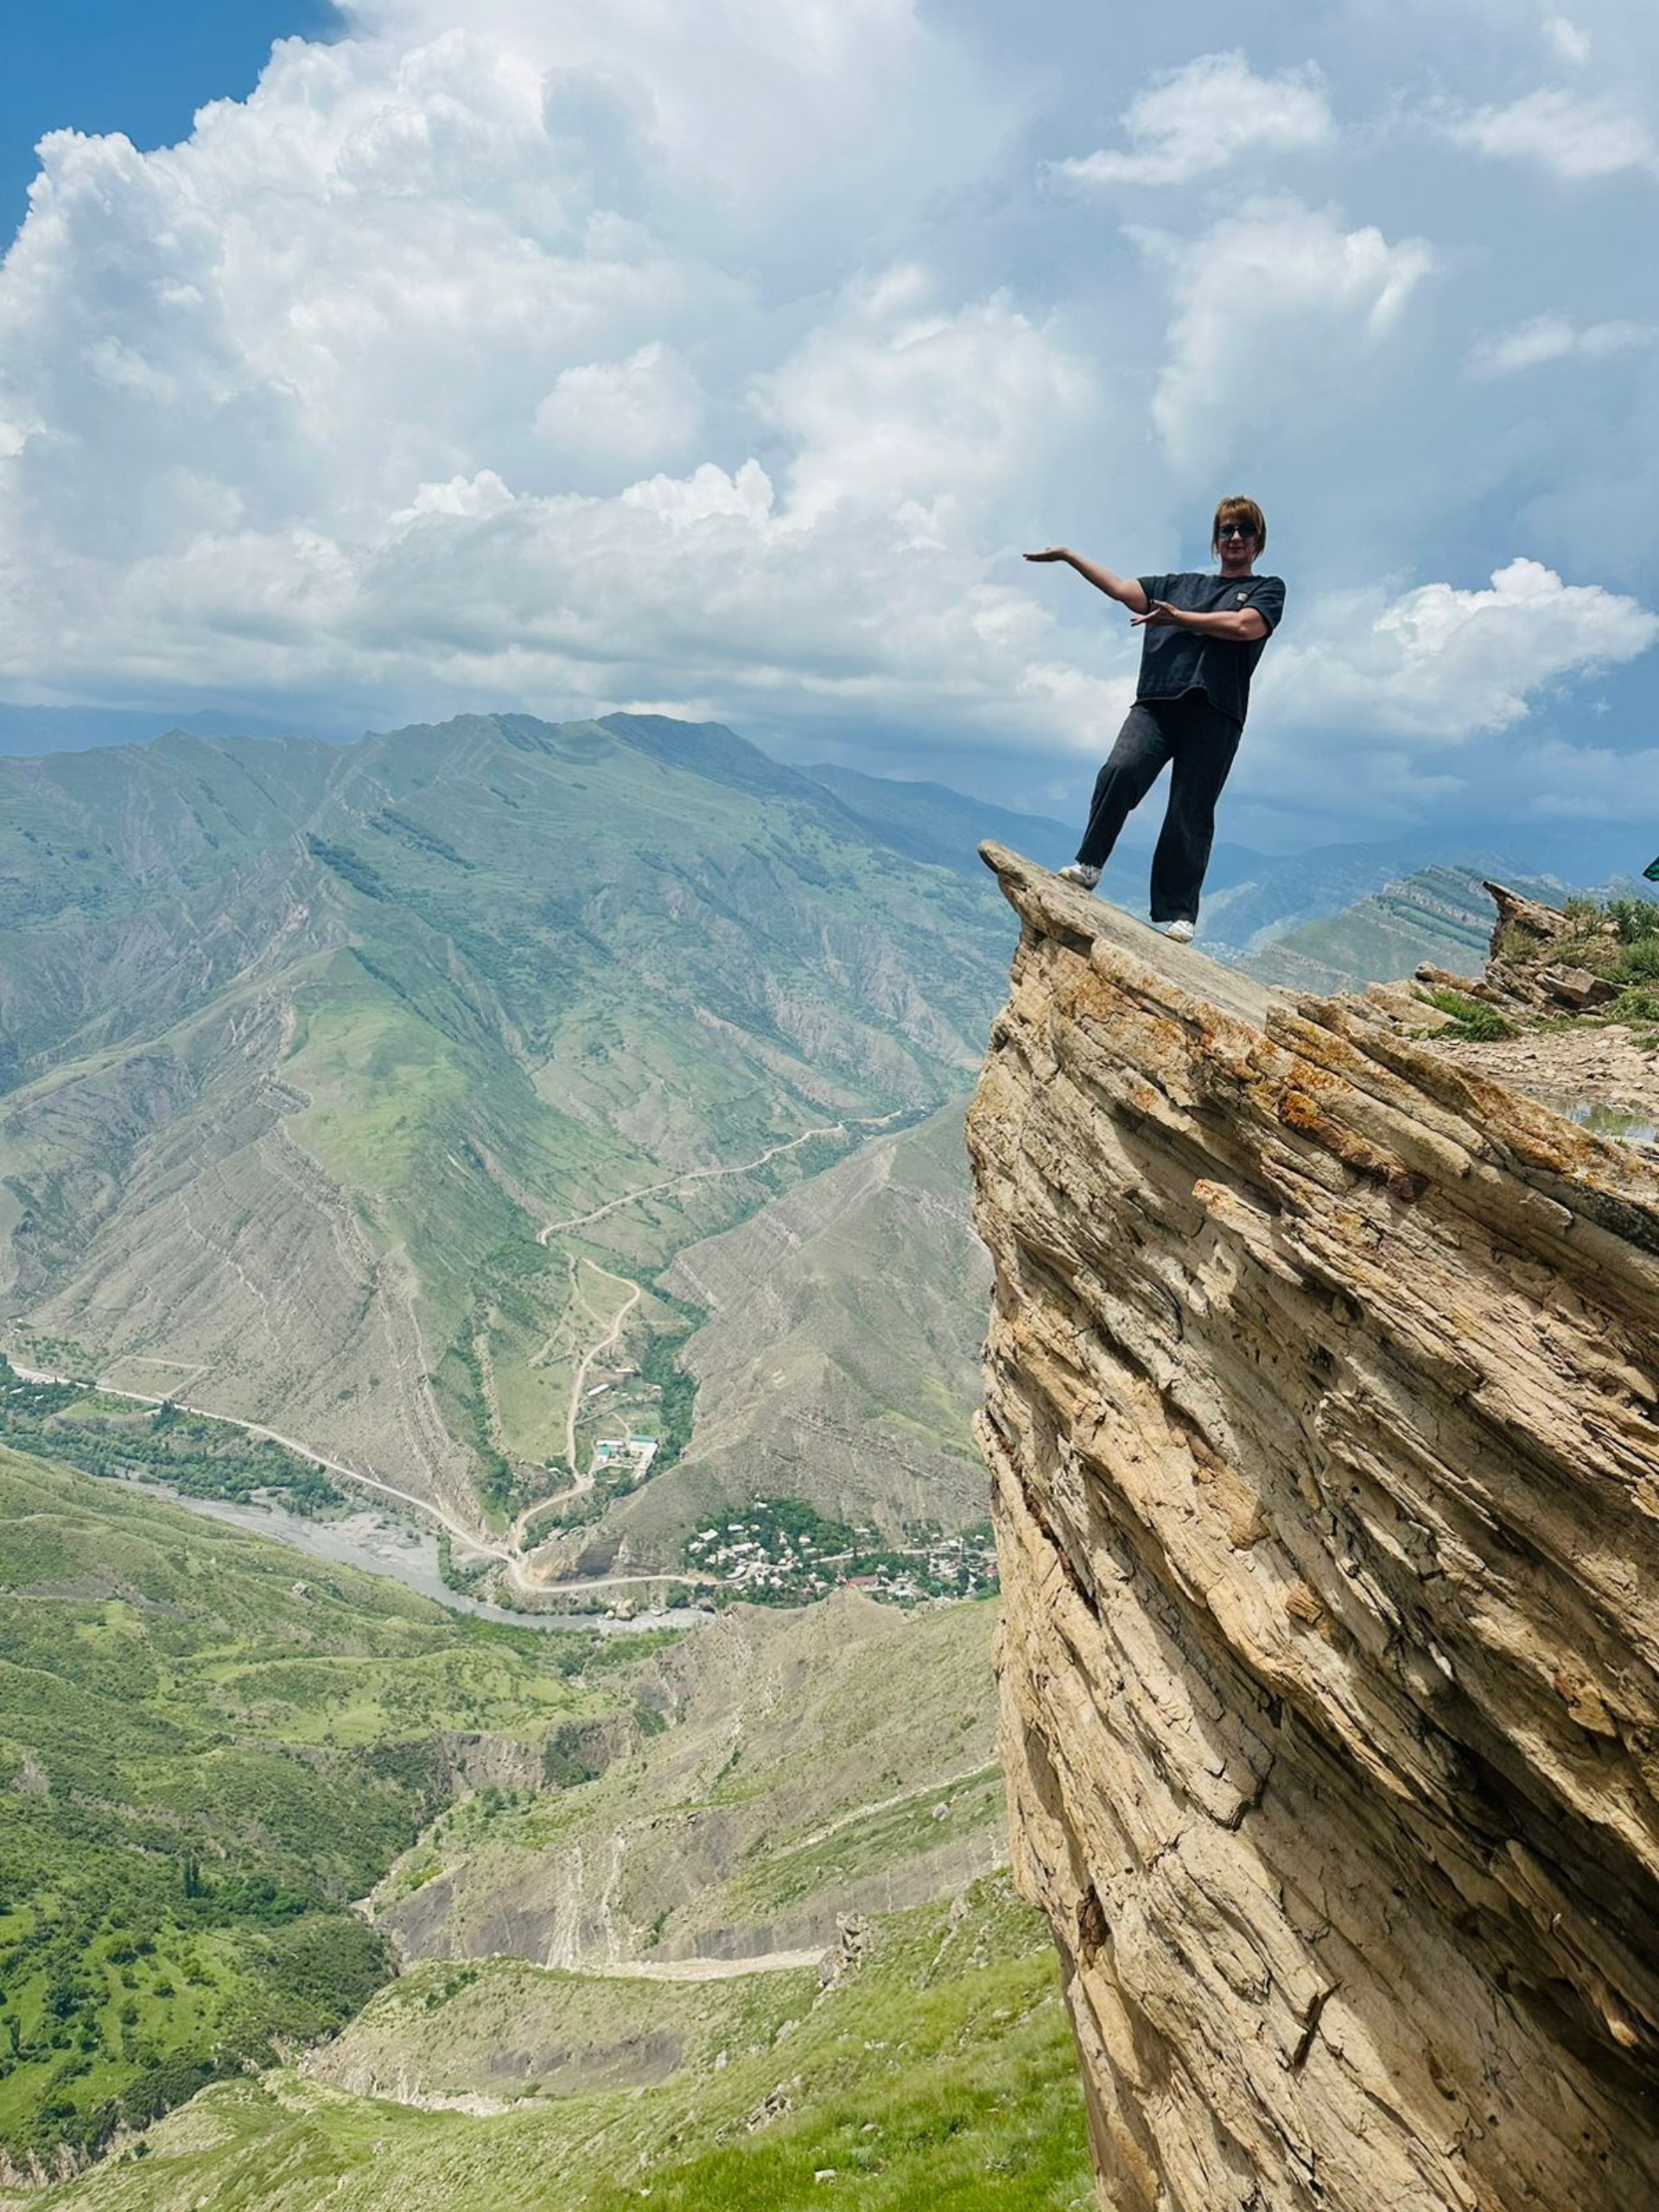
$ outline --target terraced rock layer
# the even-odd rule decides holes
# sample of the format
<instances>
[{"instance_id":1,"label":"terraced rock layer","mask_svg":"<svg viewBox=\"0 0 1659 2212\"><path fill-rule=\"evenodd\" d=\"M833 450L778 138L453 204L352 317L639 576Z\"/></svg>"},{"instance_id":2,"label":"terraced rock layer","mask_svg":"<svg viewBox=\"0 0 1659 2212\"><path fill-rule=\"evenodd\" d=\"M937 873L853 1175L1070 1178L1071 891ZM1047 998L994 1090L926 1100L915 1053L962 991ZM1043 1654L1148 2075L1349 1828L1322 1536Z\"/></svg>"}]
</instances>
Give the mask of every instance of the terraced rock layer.
<instances>
[{"instance_id":1,"label":"terraced rock layer","mask_svg":"<svg viewBox=\"0 0 1659 2212\"><path fill-rule=\"evenodd\" d=\"M984 849L1025 929L969 1122L981 1227L997 1273L981 1440L992 1470L1006 1604L999 1658L1017 1878L1053 1925L1082 2051L1102 2204L1116 2212L1611 2212L1659 2202L1659 1174L1633 1149L1596 1138L1410 1035L1396 995L1293 1005L1164 941L996 847Z\"/></svg>"}]
</instances>

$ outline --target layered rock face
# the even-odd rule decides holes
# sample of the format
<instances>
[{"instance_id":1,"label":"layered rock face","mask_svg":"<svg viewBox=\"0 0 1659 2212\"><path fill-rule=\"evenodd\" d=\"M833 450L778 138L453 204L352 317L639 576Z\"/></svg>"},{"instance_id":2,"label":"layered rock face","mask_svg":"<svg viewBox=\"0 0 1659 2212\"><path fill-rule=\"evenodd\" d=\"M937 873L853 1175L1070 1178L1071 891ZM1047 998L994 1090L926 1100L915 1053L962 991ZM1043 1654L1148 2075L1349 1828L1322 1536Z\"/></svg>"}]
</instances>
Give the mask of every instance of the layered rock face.
<instances>
[{"instance_id":1,"label":"layered rock face","mask_svg":"<svg viewBox=\"0 0 1659 2212\"><path fill-rule=\"evenodd\" d=\"M1411 1036L1386 995L1292 1006L995 848L984 849L1026 927L969 1122L981 1228L997 1271L982 1441L992 1470L1006 1603L1000 1662L1016 1872L1055 1929L1082 2054L1102 2203L1115 2212L1632 2212L1659 2201L1659 1173L1635 1150L1600 1140Z\"/></svg>"}]
</instances>

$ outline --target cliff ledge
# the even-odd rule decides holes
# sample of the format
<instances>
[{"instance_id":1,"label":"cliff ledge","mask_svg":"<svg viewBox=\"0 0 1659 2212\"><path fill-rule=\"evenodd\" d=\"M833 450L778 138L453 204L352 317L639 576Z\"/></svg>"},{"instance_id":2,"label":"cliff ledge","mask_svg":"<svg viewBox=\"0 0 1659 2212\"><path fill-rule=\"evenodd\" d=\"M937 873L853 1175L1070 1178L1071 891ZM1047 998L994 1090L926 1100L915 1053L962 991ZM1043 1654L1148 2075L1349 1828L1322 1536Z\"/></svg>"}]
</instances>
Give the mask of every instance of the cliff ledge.
<instances>
[{"instance_id":1,"label":"cliff ledge","mask_svg":"<svg viewBox=\"0 0 1659 2212\"><path fill-rule=\"evenodd\" d=\"M1054 1927L1079 2040L1103 2205L1122 2212L1636 2212L1659 2201L1659 1172L1637 1149L1601 1139L1442 1051L1414 1028L1406 993L1292 1004L1164 939L999 848L985 848L1024 931L969 1124L982 1230L997 1271L981 1439L992 1473L1006 1602L999 1661L1017 1878Z\"/></svg>"}]
</instances>

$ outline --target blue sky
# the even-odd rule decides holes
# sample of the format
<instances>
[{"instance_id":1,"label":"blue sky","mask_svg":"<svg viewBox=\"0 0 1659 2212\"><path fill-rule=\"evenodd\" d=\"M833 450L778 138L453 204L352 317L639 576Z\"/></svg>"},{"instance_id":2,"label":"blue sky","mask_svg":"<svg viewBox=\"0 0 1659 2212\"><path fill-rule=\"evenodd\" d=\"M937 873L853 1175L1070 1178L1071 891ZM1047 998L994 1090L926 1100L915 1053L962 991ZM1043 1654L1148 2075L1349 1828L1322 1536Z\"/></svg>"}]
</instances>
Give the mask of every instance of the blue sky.
<instances>
[{"instance_id":1,"label":"blue sky","mask_svg":"<svg viewBox=\"0 0 1659 2212\"><path fill-rule=\"evenodd\" d=\"M257 0L52 0L50 6L15 9L6 26L4 70L0 72L0 228L8 238L25 215L27 188L39 168L35 146L47 131L68 126L86 132L121 131L146 150L188 137L195 108L210 99L251 92L277 37L329 37L340 21L326 0L290 0L287 5L263 5Z\"/></svg>"},{"instance_id":2,"label":"blue sky","mask_svg":"<svg viewBox=\"0 0 1659 2212\"><path fill-rule=\"evenodd\" d=\"M1052 813L1077 808L1133 689L1137 644L1114 610L1065 571L1022 563L1026 547L1064 541L1129 573L1202 564L1215 497L1242 489L1262 500L1289 594L1227 801L1226 835L1275 849L1353 836L1531 849L1659 830L1659 575L1658 19L1619 0L1278 0L1153 11L925 0L353 0L336 16L150 9L122 48L87 10L42 15L3 96L9 175L41 180L0 280L0 701L225 708L332 733L490 704L563 715L633 706L723 718L783 754L926 776Z\"/></svg>"}]
</instances>

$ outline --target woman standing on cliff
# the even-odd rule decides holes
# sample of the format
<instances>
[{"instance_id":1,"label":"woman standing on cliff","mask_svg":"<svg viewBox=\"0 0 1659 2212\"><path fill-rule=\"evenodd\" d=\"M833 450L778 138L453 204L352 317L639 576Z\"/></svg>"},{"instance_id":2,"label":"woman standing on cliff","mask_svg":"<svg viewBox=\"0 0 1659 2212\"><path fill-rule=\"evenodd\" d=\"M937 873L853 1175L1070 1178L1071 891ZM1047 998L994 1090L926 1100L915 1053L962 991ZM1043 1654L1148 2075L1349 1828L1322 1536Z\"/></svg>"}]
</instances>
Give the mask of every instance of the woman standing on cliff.
<instances>
[{"instance_id":1,"label":"woman standing on cliff","mask_svg":"<svg viewBox=\"0 0 1659 2212\"><path fill-rule=\"evenodd\" d=\"M1173 763L1169 799L1152 865L1150 910L1154 924L1179 943L1192 940L1213 837L1215 808L1243 731L1251 674L1282 613L1286 589L1281 578L1255 575L1255 563L1268 543L1265 518L1255 500L1234 496L1219 503L1211 535L1218 571L1122 578L1062 546L1026 556L1030 562L1066 563L1098 589L1128 609L1144 639L1136 698L1096 783L1090 812L1075 862L1058 871L1063 878L1093 889L1128 813L1142 800L1166 763Z\"/></svg>"}]
</instances>

